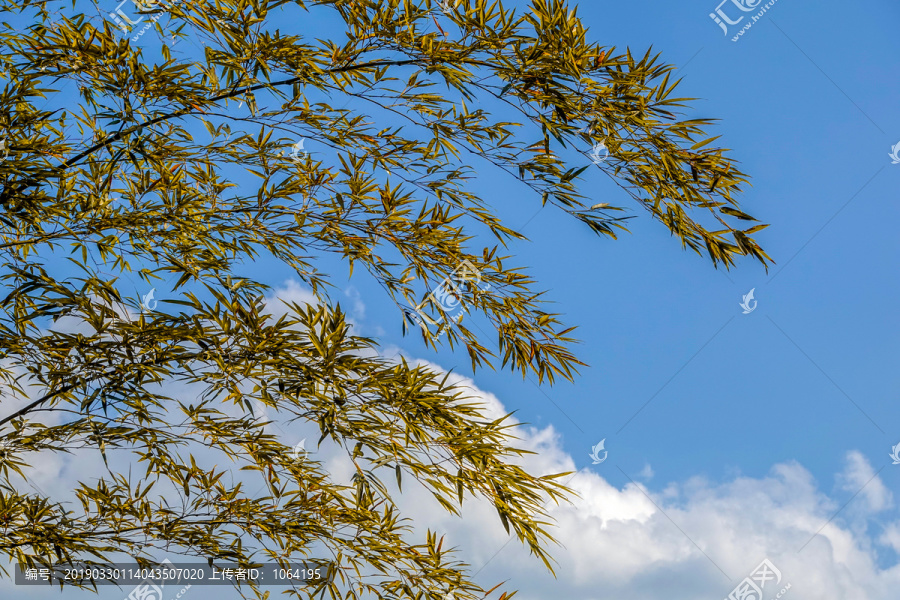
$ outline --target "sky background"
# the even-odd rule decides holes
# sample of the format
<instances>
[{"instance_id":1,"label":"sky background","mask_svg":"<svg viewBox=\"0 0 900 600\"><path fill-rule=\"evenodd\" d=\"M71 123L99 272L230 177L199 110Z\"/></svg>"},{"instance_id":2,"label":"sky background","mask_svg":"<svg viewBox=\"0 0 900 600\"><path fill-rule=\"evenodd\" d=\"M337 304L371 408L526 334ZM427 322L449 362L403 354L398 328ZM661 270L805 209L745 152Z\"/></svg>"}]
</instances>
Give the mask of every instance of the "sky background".
<instances>
[{"instance_id":1,"label":"sky background","mask_svg":"<svg viewBox=\"0 0 900 600\"><path fill-rule=\"evenodd\" d=\"M692 114L721 119L713 131L753 178L741 208L772 226L756 237L777 264L768 271L746 258L733 271L715 270L707 259L681 250L676 240L606 181L589 179L584 189L595 201L629 206L637 217L619 240L599 239L585 227L494 175L478 179L508 223L531 238L510 248L583 340L576 352L588 365L575 382L541 387L508 371L472 371L464 353L428 350L416 335L403 336L398 311L374 282L361 275L343 283L337 298L350 307L359 333L378 337L387 354L401 354L455 373L496 411L512 411L526 424L522 443L538 452L527 463L538 472L577 471L570 483L582 498L558 511L557 579L551 576L515 542L509 543L494 512L475 502L460 520L445 514L409 489L401 502L421 524L444 530L487 588L504 579L525 600L559 597L584 600L626 597L637 600L722 599L766 557L781 571L782 580L765 588L767 600L790 582L789 599L894 599L900 580L900 465L892 465L891 449L900 442L900 318L895 307L900 294L897 186L900 170L887 155L900 140L900 82L896 36L900 5L886 0L863 3L780 0L735 43L709 18L718 1L692 0L681 2L576 2L590 38L641 54L651 46L684 77L679 95L697 97ZM284 269L273 265L258 275L284 300L308 297ZM60 592L1 583L0 594L26 598L60 597ZM47 485L77 474L64 462L45 465ZM225 588L192 588L185 599L230 598ZM608 459L592 465L591 447L604 439ZM744 315L739 302L753 288L758 306ZM341 457L321 454L339 473ZM103 600L126 596L122 591L103 590ZM722 10L739 15L730 2Z\"/></svg>"}]
</instances>

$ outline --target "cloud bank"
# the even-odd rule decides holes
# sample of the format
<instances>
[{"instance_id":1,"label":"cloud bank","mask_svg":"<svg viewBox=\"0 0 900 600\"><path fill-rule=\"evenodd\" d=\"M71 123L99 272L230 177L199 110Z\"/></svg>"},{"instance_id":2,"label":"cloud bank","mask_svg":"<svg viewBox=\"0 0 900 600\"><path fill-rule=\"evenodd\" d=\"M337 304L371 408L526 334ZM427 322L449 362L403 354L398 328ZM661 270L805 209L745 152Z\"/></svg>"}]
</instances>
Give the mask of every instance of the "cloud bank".
<instances>
[{"instance_id":1,"label":"cloud bank","mask_svg":"<svg viewBox=\"0 0 900 600\"><path fill-rule=\"evenodd\" d=\"M481 500L466 501L461 518L447 513L422 489L405 483L403 493L394 496L406 516L412 519L416 535L424 537L427 527L443 533L486 588L506 580L505 589L517 589L520 600L555 598L594 600L621 597L631 600L724 600L766 558L780 571L781 580L767 582L761 598L747 596L741 600L772 600L789 584L783 598L807 599L895 600L900 586L900 526L891 492L863 454L853 451L846 454L844 470L835 474L835 490L854 497L846 504L831 497L802 465L794 461L776 464L761 478L741 477L717 482L698 477L649 487L639 481L653 478L652 464L632 475L619 471L613 460L577 471L575 459L564 450L560 433L551 426L519 428L519 446L534 452L519 461L535 474L575 471L568 484L579 495L569 504L550 509L558 525L553 533L559 542L553 553L557 562L555 578L515 540L508 538L493 507ZM101 471L96 457L58 455L41 458L34 482L52 494L64 494L78 482ZM509 412L496 395L478 388L473 380L453 373L450 381L466 387L484 403L486 416L496 418ZM345 452L333 446L315 454L338 480L352 476ZM304 288L288 282L267 303L275 315L284 310L275 299L314 303L316 299ZM59 598L59 591L43 588L16 588L7 580L0 583L2 597ZM190 590L190 600L221 598L221 590L196 586ZM289 437L314 436L314 431L296 423L286 427ZM353 295L353 316L362 322L366 307ZM124 596L122 591L105 589L98 595L102 600ZM406 358L442 371L438 364ZM401 353L397 348L387 350L388 355ZM611 481L627 481L621 488Z\"/></svg>"}]
</instances>

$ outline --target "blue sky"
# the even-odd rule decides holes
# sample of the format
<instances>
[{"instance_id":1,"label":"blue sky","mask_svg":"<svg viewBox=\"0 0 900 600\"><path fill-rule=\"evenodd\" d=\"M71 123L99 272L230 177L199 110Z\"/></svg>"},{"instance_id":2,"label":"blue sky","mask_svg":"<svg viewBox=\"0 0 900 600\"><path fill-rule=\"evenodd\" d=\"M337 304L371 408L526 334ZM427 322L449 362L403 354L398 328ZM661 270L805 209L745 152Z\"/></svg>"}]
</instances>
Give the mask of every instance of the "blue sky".
<instances>
[{"instance_id":1,"label":"blue sky","mask_svg":"<svg viewBox=\"0 0 900 600\"><path fill-rule=\"evenodd\" d=\"M492 529L479 539L464 522L444 521L487 584L505 578L527 600L554 594L585 600L627 593L637 599L668 599L674 582L684 598L722 598L765 557L780 565L797 598L841 598L865 585L862 597L885 600L898 579L900 465L891 465L891 447L900 443L900 344L897 299L900 295L897 187L900 169L887 155L900 140L899 90L896 34L900 5L884 0L866 3L778 1L735 43L709 18L717 0L680 2L580 2L579 13L594 39L642 54L651 44L684 78L679 95L695 97L693 114L721 119L714 130L753 179L741 202L746 211L772 226L757 237L777 264L768 271L746 259L731 271L715 270L706 258L683 251L662 225L651 221L614 186L590 176L586 183L596 201L629 206L637 217L619 240L598 239L582 226L492 174L478 179L509 224L523 227L530 240L512 245L518 265L527 266L570 325L578 325L579 357L589 364L575 382L540 387L508 371L471 371L465 354L425 349L417 335L402 336L397 310L374 282L362 275L341 283L363 334L377 336L384 347L456 371L486 396L534 426L526 442L546 453L534 465L578 469L585 503L559 515L566 549L557 581L534 573L540 566ZM644 540L637 546L668 549L623 562L622 573L576 565L579 543L612 549L602 559L618 565L610 523L630 524L622 539ZM723 543L704 525L703 516L735 520L767 503L775 517L724 529L754 534L752 544ZM596 530L585 525L585 511L623 507ZM273 266L263 271L266 283L290 291L288 271ZM831 518L827 547L800 545ZM603 438L609 455L603 464L591 465L590 448ZM738 303L753 288L758 308L745 315ZM211 598L216 588L191 590L191 598ZM795 537L781 531L794 521L805 525ZM28 597L51 597L31 588Z\"/></svg>"},{"instance_id":2,"label":"blue sky","mask_svg":"<svg viewBox=\"0 0 900 600\"><path fill-rule=\"evenodd\" d=\"M715 131L754 178L742 201L748 212L773 225L758 237L777 263L768 273L748 259L730 272L713 269L705 259L681 251L662 226L643 218L632 221L632 233L615 241L599 240L548 207L524 227L531 240L513 249L580 331L580 357L591 365L574 384L542 389L507 373L477 372L477 385L494 393L524 421L556 428L578 468L592 468L621 489L649 463L655 476L646 484L651 491L697 476L724 483L739 474L763 478L775 464L794 460L810 472L821 488L841 506L859 492L834 483L850 451L861 451L893 493L900 492L900 466L891 465L890 448L900 442L900 405L897 401L900 323L894 306L900 287L896 277L900 246L895 230L900 211L895 201L900 165L892 165L888 153L900 139L900 119L896 110L900 87L895 51L898 4L885 2L858 4L780 0L735 43L706 16L717 6L708 2L652 3L581 2L578 12L597 40L642 51L650 45L681 69L683 95L697 97L696 113L721 119ZM392 323L391 308L377 304L377 290L358 282L372 322ZM383 337L423 357L430 354L388 325ZM592 467L589 448L605 437L609 459ZM758 309L744 316L738 302L753 287ZM625 195L604 187L595 201L624 201ZM511 224L528 221L535 210L509 210ZM896 552L886 551L877 559L883 564L896 564ZM433 359L448 367L455 364L442 353ZM466 357L459 355L457 370L467 374ZM871 525L876 532L885 525L877 518Z\"/></svg>"},{"instance_id":3,"label":"blue sky","mask_svg":"<svg viewBox=\"0 0 900 600\"><path fill-rule=\"evenodd\" d=\"M665 229L636 210L631 233L615 241L601 240L547 207L523 229L531 239L512 248L580 333L580 357L591 365L574 384L541 389L506 372L477 372L475 382L498 395L526 422L555 425L579 466L589 466L589 447L604 437L611 457L600 469L620 486L628 480L615 467L633 475L648 461L661 482L703 474L718 480L737 472L762 476L775 462L796 459L821 480L830 479L848 450L859 449L878 467L889 463L890 447L900 441L900 405L897 401L898 317L893 307L900 288L895 274L900 247L894 229L900 212L894 200L900 169L887 155L900 138L900 120L895 110L900 89L894 52L896 4L876 3L863 7L834 2L804 3L781 0L735 44L708 18L708 3L579 3L579 13L597 40L642 50L652 44L670 62L681 66L682 94L697 97L696 113L721 119L715 131L752 176L753 187L744 194L743 207L772 226L758 237L777 263L769 272L748 259L731 271L715 270L704 258L682 251ZM354 282L367 302L368 319L385 325L384 338L420 355L430 356L413 338L400 338L391 306L378 302L377 288ZM744 316L738 302L753 287L759 308ZM596 201L627 202L625 194L605 186ZM529 221L536 208L508 211L511 224ZM458 371L467 372L465 356L458 355ZM900 486L900 479L886 470L885 480ZM450 367L444 351L437 358Z\"/></svg>"},{"instance_id":4,"label":"blue sky","mask_svg":"<svg viewBox=\"0 0 900 600\"><path fill-rule=\"evenodd\" d=\"M633 234L615 242L599 240L547 209L524 229L533 240L514 249L580 330L583 357L591 366L575 384L546 391L585 432L556 410L534 386L504 375L480 374L475 379L490 390L515 397L523 420L552 422L564 435L567 449L577 458L586 458L585 445L606 436L611 456L627 473L649 460L660 478L680 479L700 472L721 478L734 468L757 475L775 462L793 457L822 477L832 472L846 450L860 447L880 465L900 434L896 397L897 319L891 307L896 296L898 244L893 229L899 211L888 190L896 188L898 169L887 155L900 133L894 110L898 89L887 19L872 19L879 10L818 2L814 9L782 0L736 44L725 38L704 13L704 3L646 4L582 3L581 16L600 39L640 49L652 43L669 62L684 64L682 93L700 98L697 113L723 119L716 130L753 177L753 187L743 196L746 210L773 225L759 238L778 264L768 272L748 260L729 273L714 270L704 259L681 251L658 223L634 220ZM745 316L737 304L754 287L759 309ZM867 412L884 434L850 402L841 389ZM623 424L650 398L647 407L618 434ZM896 15L899 8L882 3L884 13ZM625 196L609 192L597 201Z\"/></svg>"}]
</instances>

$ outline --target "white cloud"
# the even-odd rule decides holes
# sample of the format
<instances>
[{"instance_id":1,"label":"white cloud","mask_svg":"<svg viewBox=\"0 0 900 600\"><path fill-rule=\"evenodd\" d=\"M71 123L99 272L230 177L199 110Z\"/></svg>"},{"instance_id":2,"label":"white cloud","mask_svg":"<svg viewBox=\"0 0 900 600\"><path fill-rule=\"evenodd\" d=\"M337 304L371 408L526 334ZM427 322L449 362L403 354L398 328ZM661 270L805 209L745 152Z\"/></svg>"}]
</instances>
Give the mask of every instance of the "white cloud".
<instances>
[{"instance_id":1,"label":"white cloud","mask_svg":"<svg viewBox=\"0 0 900 600\"><path fill-rule=\"evenodd\" d=\"M287 279L282 286L274 288L271 294L265 297L265 303L266 311L277 319L290 312L288 303L297 303L302 307L306 305L317 305L322 302L310 289L303 286L294 279ZM352 335L362 335L362 328L366 314L366 307L358 290L354 286L350 286L344 290L343 294L348 302L342 302L342 308L345 312L345 320L350 326ZM375 327L372 333L383 334L383 330L379 327Z\"/></svg>"},{"instance_id":2,"label":"white cloud","mask_svg":"<svg viewBox=\"0 0 900 600\"><path fill-rule=\"evenodd\" d=\"M350 313L353 317L354 321L359 322L365 319L366 308L364 303L361 298L360 292L354 286L350 286L344 290L344 295L350 300L351 304Z\"/></svg>"},{"instance_id":3,"label":"white cloud","mask_svg":"<svg viewBox=\"0 0 900 600\"><path fill-rule=\"evenodd\" d=\"M886 527L879 539L879 543L888 546L893 549L894 552L900 554L900 523L894 522Z\"/></svg>"},{"instance_id":4,"label":"white cloud","mask_svg":"<svg viewBox=\"0 0 900 600\"><path fill-rule=\"evenodd\" d=\"M838 479L843 490L852 494L858 494L866 503L869 511L876 512L885 510L893 506L892 494L885 486L865 457L859 451L850 451L846 457L847 464L843 473L839 475Z\"/></svg>"},{"instance_id":5,"label":"white cloud","mask_svg":"<svg viewBox=\"0 0 900 600\"><path fill-rule=\"evenodd\" d=\"M423 492L405 486L401 506L418 523L442 530L476 571L490 561L478 577L483 585L491 586L505 579L523 600L551 597L585 600L626 596L631 600L722 599L765 558L769 558L783 573L781 585L792 584L786 598L865 598L869 600L893 600L900 585L900 566L880 567L875 544L900 549L900 522L888 523L876 541L864 529L845 524L846 510L833 519L850 494L834 499L823 493L809 471L794 461L774 465L764 478L738 477L726 482L711 482L699 477L669 484L655 491L629 481L622 488L592 469L579 470L567 484L579 494L572 504L552 508L558 526L553 533L561 545L554 549L557 577L553 578L517 541L509 542L494 510L485 502L466 502L462 519L448 515ZM859 517L870 520L893 504L890 493L861 452L850 452L840 479L854 494L868 481L851 523ZM574 470L574 459L563 450L559 434L551 427L521 429L519 446L538 452L523 461L534 474ZM490 416L506 414L506 409L494 394L477 389L470 379L452 374L451 381L472 387L472 394L482 399ZM649 479L653 472L648 464L635 478ZM613 478L614 466L605 462L602 473ZM765 599L780 591L768 587Z\"/></svg>"},{"instance_id":6,"label":"white cloud","mask_svg":"<svg viewBox=\"0 0 900 600\"><path fill-rule=\"evenodd\" d=\"M650 464L648 462L643 468L637 475L637 477L642 479L649 480L653 478L655 474Z\"/></svg>"},{"instance_id":7,"label":"white cloud","mask_svg":"<svg viewBox=\"0 0 900 600\"><path fill-rule=\"evenodd\" d=\"M807 469L795 461L775 464L764 477L737 476L722 483L698 477L679 482L661 482L652 488L620 477L613 461L577 472L568 483L578 494L571 504L551 509L558 526L552 532L561 545L553 549L558 571L555 579L516 541L509 541L493 507L483 501L466 501L461 518L445 512L423 489L404 481L404 493L396 498L421 537L427 527L447 535L447 544L460 550L458 557L470 564L486 588L507 580L506 589L518 589L521 600L561 597L573 600L627 597L631 600L718 600L724 597L765 558L769 558L783 573L781 585L792 584L785 599L854 598L893 600L900 585L900 565L885 565L882 554L900 553L900 521L891 521L892 495L864 455L854 451L847 454L845 468L837 476L839 497L829 497ZM520 428L517 446L536 452L520 460L536 475L575 470L577 461L564 450L560 433L549 426ZM88 461L64 456L41 465L38 484L53 494L101 469L95 455ZM309 457L324 461L335 480L348 480L354 471L343 450L328 443ZM449 381L471 388L471 395L484 404L486 418L497 418L509 412L495 394L477 388L471 379L452 373ZM296 423L288 428L288 444L307 437L307 449L316 451L314 426ZM288 282L276 296L309 303L314 297L298 285ZM216 589L196 588L190 595L198 600L213 599ZM647 482L654 474L649 464L631 478ZM421 360L412 361L438 370L440 366ZM766 600L779 590L766 588ZM865 485L845 509L841 507ZM42 597L31 587L27 595ZM867 527L879 517L878 527Z\"/></svg>"},{"instance_id":8,"label":"white cloud","mask_svg":"<svg viewBox=\"0 0 900 600\"><path fill-rule=\"evenodd\" d=\"M306 304L311 305L315 305L319 304L319 300L312 291L301 286L297 281L291 279L286 281L282 287L275 288L272 295L265 298L266 309L271 314L278 318L290 312L288 303L296 303L302 306Z\"/></svg>"}]
</instances>

